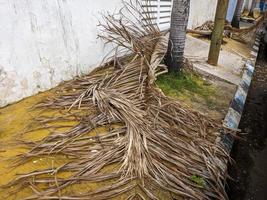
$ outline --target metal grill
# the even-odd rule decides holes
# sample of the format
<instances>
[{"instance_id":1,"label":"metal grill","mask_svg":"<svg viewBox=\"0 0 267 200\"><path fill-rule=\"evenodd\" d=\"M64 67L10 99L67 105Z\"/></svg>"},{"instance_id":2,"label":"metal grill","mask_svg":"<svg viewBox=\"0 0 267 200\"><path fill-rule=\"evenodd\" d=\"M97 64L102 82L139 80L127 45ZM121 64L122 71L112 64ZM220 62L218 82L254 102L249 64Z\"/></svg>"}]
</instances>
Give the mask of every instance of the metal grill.
<instances>
[{"instance_id":1,"label":"metal grill","mask_svg":"<svg viewBox=\"0 0 267 200\"><path fill-rule=\"evenodd\" d=\"M141 2L141 6L143 7L145 11L143 11L143 18L142 20L148 19L146 14L149 13L150 15L149 19L151 20L153 24L157 24L161 30L163 30L169 28L170 24L171 17L172 1L173 0L142 0Z\"/></svg>"}]
</instances>

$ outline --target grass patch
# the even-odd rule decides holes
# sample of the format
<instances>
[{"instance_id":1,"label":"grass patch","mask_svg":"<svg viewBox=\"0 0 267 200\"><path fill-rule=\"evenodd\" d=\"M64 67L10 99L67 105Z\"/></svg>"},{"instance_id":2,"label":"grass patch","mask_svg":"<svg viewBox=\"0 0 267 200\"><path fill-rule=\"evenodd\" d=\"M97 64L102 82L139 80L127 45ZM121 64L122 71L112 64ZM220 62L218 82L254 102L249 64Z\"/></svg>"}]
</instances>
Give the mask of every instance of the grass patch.
<instances>
[{"instance_id":1,"label":"grass patch","mask_svg":"<svg viewBox=\"0 0 267 200\"><path fill-rule=\"evenodd\" d=\"M216 94L216 89L210 83L205 80L204 80L198 75L192 73L186 72L182 72L178 73L169 73L161 75L158 77L156 82L159 87L161 88L165 95L175 98L180 99L185 99L185 98L189 99L193 101L198 101L198 99L203 99L206 103L207 105L212 106L213 106L214 102L213 101L214 97Z\"/></svg>"},{"instance_id":2,"label":"grass patch","mask_svg":"<svg viewBox=\"0 0 267 200\"><path fill-rule=\"evenodd\" d=\"M203 178L199 176L195 175L194 175L190 177L191 182L192 181L199 186L203 188L204 188L205 184L205 182Z\"/></svg>"}]
</instances>

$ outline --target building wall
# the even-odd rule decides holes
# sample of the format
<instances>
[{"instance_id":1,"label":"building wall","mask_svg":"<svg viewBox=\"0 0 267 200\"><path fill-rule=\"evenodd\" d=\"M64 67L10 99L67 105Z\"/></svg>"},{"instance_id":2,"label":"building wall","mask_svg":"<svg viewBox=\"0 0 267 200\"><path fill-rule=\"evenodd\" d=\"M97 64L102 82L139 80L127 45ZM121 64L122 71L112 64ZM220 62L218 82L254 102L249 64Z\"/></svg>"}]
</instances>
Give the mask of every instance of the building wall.
<instances>
[{"instance_id":1,"label":"building wall","mask_svg":"<svg viewBox=\"0 0 267 200\"><path fill-rule=\"evenodd\" d=\"M207 21L211 20L213 21L215 16L217 3L217 0L191 0L190 9L190 13L188 27L191 28L196 28L196 27L201 25Z\"/></svg>"},{"instance_id":2,"label":"building wall","mask_svg":"<svg viewBox=\"0 0 267 200\"><path fill-rule=\"evenodd\" d=\"M120 0L33 0L0 0L0 106L22 99L24 97L52 88L64 80L70 79L76 75L90 71L96 64L100 62L106 51L102 42L96 39L98 32L97 25L100 18L99 12L108 11L113 12L121 7Z\"/></svg>"},{"instance_id":3,"label":"building wall","mask_svg":"<svg viewBox=\"0 0 267 200\"><path fill-rule=\"evenodd\" d=\"M229 0L228 8L227 13L226 20L230 23L232 22L233 18L236 8L237 4L237 0Z\"/></svg>"},{"instance_id":4,"label":"building wall","mask_svg":"<svg viewBox=\"0 0 267 200\"><path fill-rule=\"evenodd\" d=\"M110 49L104 46L103 42L97 38L98 30L97 26L98 22L101 18L100 12L108 11L115 12L121 8L121 0L99 0L95 1L91 0L0 0L0 107L19 100L23 98L54 87L61 82L90 71L101 61L103 57ZM189 27L193 28L202 24L208 20L213 20L215 12L217 0L191 0Z\"/></svg>"},{"instance_id":5,"label":"building wall","mask_svg":"<svg viewBox=\"0 0 267 200\"><path fill-rule=\"evenodd\" d=\"M248 10L250 10L251 6L253 0L244 0L245 4L244 2L245 6L243 7Z\"/></svg>"},{"instance_id":6,"label":"building wall","mask_svg":"<svg viewBox=\"0 0 267 200\"><path fill-rule=\"evenodd\" d=\"M248 10L249 11L250 11L253 1L254 0L244 0L244 9ZM261 0L256 0L256 7L259 7L260 1Z\"/></svg>"}]
</instances>

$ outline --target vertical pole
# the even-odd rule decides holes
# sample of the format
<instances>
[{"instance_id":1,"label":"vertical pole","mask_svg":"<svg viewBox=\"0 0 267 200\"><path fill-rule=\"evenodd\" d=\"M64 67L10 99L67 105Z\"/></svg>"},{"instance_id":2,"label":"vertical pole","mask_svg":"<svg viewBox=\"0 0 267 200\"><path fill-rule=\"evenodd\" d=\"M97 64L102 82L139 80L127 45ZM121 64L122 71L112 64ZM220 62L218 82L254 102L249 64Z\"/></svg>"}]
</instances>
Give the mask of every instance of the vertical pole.
<instances>
[{"instance_id":1,"label":"vertical pole","mask_svg":"<svg viewBox=\"0 0 267 200\"><path fill-rule=\"evenodd\" d=\"M240 28L240 21L242 13L242 7L244 3L244 0L238 0L237 3L236 9L235 10L233 19L231 25L236 28Z\"/></svg>"},{"instance_id":2,"label":"vertical pole","mask_svg":"<svg viewBox=\"0 0 267 200\"><path fill-rule=\"evenodd\" d=\"M219 56L223 35L224 30L225 20L227 12L229 0L218 0L215 18L214 27L212 34L212 36L209 54L208 61L209 64L214 65L216 66L218 63Z\"/></svg>"}]
</instances>

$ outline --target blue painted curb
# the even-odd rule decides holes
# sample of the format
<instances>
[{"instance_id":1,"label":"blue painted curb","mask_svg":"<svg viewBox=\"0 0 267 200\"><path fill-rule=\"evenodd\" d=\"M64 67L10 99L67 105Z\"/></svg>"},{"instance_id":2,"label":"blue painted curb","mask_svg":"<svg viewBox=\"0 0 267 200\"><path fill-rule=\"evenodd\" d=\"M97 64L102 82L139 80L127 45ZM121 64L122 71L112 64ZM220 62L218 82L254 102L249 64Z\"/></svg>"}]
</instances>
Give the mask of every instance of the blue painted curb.
<instances>
[{"instance_id":1,"label":"blue painted curb","mask_svg":"<svg viewBox=\"0 0 267 200\"><path fill-rule=\"evenodd\" d=\"M246 68L244 71L242 78L235 95L233 99L230 104L230 107L226 116L224 120L225 125L230 128L234 129L238 129L238 128L244 108L249 89L252 79L254 72L257 57L259 49L260 41L260 36L257 32L254 45L250 54L250 57L245 64ZM230 154L231 151L234 143L234 137L229 134L224 134L221 138L221 142L225 148L226 151Z\"/></svg>"}]
</instances>

